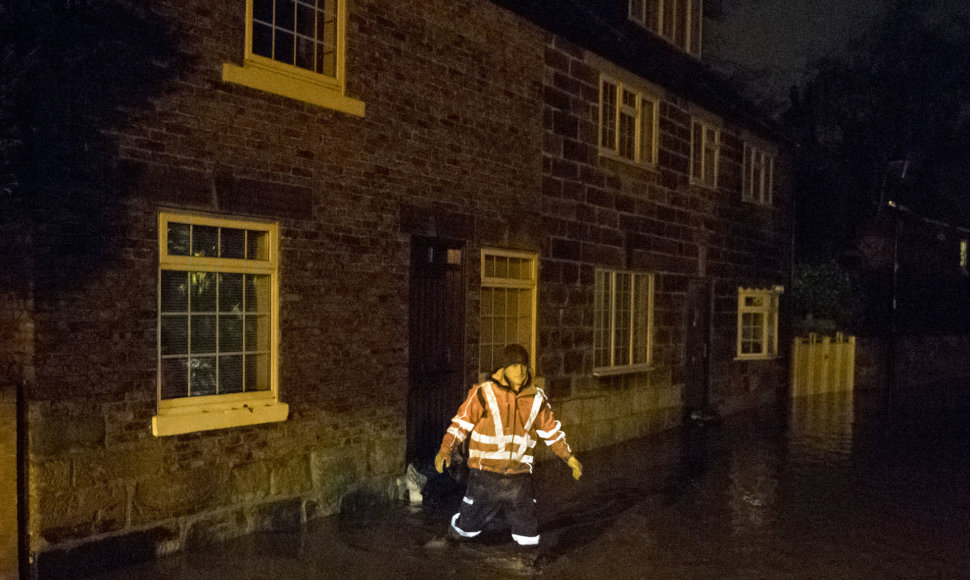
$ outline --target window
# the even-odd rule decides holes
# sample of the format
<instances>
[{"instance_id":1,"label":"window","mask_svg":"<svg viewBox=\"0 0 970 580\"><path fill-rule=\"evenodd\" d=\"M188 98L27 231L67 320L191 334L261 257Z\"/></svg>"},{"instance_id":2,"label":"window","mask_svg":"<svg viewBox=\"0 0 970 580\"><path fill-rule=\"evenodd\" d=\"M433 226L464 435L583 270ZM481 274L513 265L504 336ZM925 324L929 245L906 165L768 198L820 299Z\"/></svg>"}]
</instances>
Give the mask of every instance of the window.
<instances>
[{"instance_id":1,"label":"window","mask_svg":"<svg viewBox=\"0 0 970 580\"><path fill-rule=\"evenodd\" d=\"M364 102L345 96L344 59L346 49L345 32L347 0L246 0L246 25L243 67L226 62L223 67L223 81L238 84L359 116L364 116Z\"/></svg>"},{"instance_id":2,"label":"window","mask_svg":"<svg viewBox=\"0 0 970 580\"><path fill-rule=\"evenodd\" d=\"M497 368L504 346L514 343L522 345L530 352L532 364L535 365L535 328L537 273L537 256L533 253L491 249L483 249L482 254L482 275L479 352L479 374L489 374Z\"/></svg>"},{"instance_id":3,"label":"window","mask_svg":"<svg viewBox=\"0 0 970 580\"><path fill-rule=\"evenodd\" d=\"M770 206L772 202L773 157L760 148L744 143L744 155L742 189L742 200L761 205Z\"/></svg>"},{"instance_id":4,"label":"window","mask_svg":"<svg viewBox=\"0 0 970 580\"><path fill-rule=\"evenodd\" d=\"M646 369L651 361L651 341L653 318L653 274L607 270L596 270L595 275L594 302L594 375L601 376Z\"/></svg>"},{"instance_id":5,"label":"window","mask_svg":"<svg viewBox=\"0 0 970 580\"><path fill-rule=\"evenodd\" d=\"M737 355L739 359L761 359L774 357L777 353L778 333L778 290L738 288L738 348Z\"/></svg>"},{"instance_id":6,"label":"window","mask_svg":"<svg viewBox=\"0 0 970 580\"><path fill-rule=\"evenodd\" d=\"M699 57L701 53L701 36L703 11L702 0L629 0L629 19L648 29L670 43L691 54Z\"/></svg>"},{"instance_id":7,"label":"window","mask_svg":"<svg viewBox=\"0 0 970 580\"><path fill-rule=\"evenodd\" d=\"M693 182L712 188L717 186L720 129L706 122L694 119L692 123L691 156L691 178Z\"/></svg>"},{"instance_id":8,"label":"window","mask_svg":"<svg viewBox=\"0 0 970 580\"><path fill-rule=\"evenodd\" d=\"M656 163L658 98L604 76L601 80L600 120L600 154L618 157L637 163L652 164Z\"/></svg>"},{"instance_id":9,"label":"window","mask_svg":"<svg viewBox=\"0 0 970 580\"><path fill-rule=\"evenodd\" d=\"M159 217L158 329L158 376L157 383L158 413L153 420L153 432L157 436L284 420L289 408L277 401L277 358L278 228L274 223L189 214L162 212Z\"/></svg>"}]
</instances>

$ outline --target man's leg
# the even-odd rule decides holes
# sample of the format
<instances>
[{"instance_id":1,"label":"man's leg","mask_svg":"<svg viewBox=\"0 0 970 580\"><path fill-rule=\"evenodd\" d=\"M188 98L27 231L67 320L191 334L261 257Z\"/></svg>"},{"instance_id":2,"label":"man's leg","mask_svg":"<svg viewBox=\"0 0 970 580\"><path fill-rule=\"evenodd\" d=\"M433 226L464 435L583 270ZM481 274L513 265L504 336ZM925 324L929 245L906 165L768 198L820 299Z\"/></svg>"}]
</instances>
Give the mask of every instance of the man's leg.
<instances>
[{"instance_id":1,"label":"man's leg","mask_svg":"<svg viewBox=\"0 0 970 580\"><path fill-rule=\"evenodd\" d=\"M529 547L538 546L540 537L538 529L533 481L531 475L509 476L511 497L508 505L506 517L511 530L513 540L520 546Z\"/></svg>"},{"instance_id":2,"label":"man's leg","mask_svg":"<svg viewBox=\"0 0 970 580\"><path fill-rule=\"evenodd\" d=\"M475 469L470 469L466 491L460 510L452 517L449 527L449 536L457 540L466 540L476 537L496 515L501 504L495 500L494 474Z\"/></svg>"}]
</instances>

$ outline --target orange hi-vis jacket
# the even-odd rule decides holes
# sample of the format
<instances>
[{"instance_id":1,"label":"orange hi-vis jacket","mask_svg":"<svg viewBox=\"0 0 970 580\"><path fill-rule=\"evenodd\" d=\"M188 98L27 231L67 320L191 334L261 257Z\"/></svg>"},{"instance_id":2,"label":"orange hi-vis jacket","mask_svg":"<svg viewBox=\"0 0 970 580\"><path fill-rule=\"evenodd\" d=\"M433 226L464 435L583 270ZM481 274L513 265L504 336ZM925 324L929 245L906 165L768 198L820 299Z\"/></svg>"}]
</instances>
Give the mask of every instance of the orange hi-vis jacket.
<instances>
[{"instance_id":1,"label":"orange hi-vis jacket","mask_svg":"<svg viewBox=\"0 0 970 580\"><path fill-rule=\"evenodd\" d=\"M522 388L518 393L496 381L490 380L473 386L458 411L444 437L440 449L449 454L453 447L462 443L470 433L468 467L503 474L513 475L532 472L537 435L563 460L567 460L572 454L559 421L555 419L547 397L543 391L532 385Z\"/></svg>"}]
</instances>

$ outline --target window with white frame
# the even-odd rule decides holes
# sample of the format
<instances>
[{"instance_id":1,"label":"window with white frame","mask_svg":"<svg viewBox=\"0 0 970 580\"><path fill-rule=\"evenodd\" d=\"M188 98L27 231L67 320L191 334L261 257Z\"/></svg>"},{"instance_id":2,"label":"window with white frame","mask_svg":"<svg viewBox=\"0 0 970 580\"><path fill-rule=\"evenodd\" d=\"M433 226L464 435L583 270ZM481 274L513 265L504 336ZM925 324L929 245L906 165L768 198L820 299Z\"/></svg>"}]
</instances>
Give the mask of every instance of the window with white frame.
<instances>
[{"instance_id":1,"label":"window with white frame","mask_svg":"<svg viewBox=\"0 0 970 580\"><path fill-rule=\"evenodd\" d=\"M518 344L528 349L534 371L535 361L535 328L537 284L537 257L536 253L499 249L482 249L479 354L479 374L491 374L500 362L502 349L509 344Z\"/></svg>"},{"instance_id":2,"label":"window with white frame","mask_svg":"<svg viewBox=\"0 0 970 580\"><path fill-rule=\"evenodd\" d=\"M762 289L738 288L738 332L737 355L738 359L761 359L774 357L778 351L778 292L772 289Z\"/></svg>"},{"instance_id":3,"label":"window with white frame","mask_svg":"<svg viewBox=\"0 0 970 580\"><path fill-rule=\"evenodd\" d=\"M691 145L691 161L690 168L692 181L699 184L713 188L717 186L717 182L720 142L720 129L712 124L696 118L692 122Z\"/></svg>"},{"instance_id":4,"label":"window with white frame","mask_svg":"<svg viewBox=\"0 0 970 580\"><path fill-rule=\"evenodd\" d=\"M600 269L595 271L594 292L594 375L601 376L646 369L651 361L651 340L653 320L653 292L654 278L652 274L637 272Z\"/></svg>"},{"instance_id":5,"label":"window with white frame","mask_svg":"<svg viewBox=\"0 0 970 580\"><path fill-rule=\"evenodd\" d=\"M635 163L656 164L658 100L656 96L625 84L617 80L605 76L601 78L600 93L600 154L618 157Z\"/></svg>"},{"instance_id":6,"label":"window with white frame","mask_svg":"<svg viewBox=\"0 0 970 580\"><path fill-rule=\"evenodd\" d=\"M747 202L768 206L772 205L773 175L773 157L763 149L745 142L744 147L743 176L742 183L742 199Z\"/></svg>"},{"instance_id":7,"label":"window with white frame","mask_svg":"<svg viewBox=\"0 0 970 580\"><path fill-rule=\"evenodd\" d=\"M695 56L700 57L701 49L703 10L703 0L629 0L628 18L656 34L668 42Z\"/></svg>"},{"instance_id":8,"label":"window with white frame","mask_svg":"<svg viewBox=\"0 0 970 580\"><path fill-rule=\"evenodd\" d=\"M178 212L162 212L159 216L158 337L157 415L153 418L153 432L158 436L284 420L289 408L277 400L278 320L278 227L276 223Z\"/></svg>"},{"instance_id":9,"label":"window with white frame","mask_svg":"<svg viewBox=\"0 0 970 580\"><path fill-rule=\"evenodd\" d=\"M227 63L223 65L223 80L359 116L364 116L364 103L345 95L345 69L347 0L246 0L246 19L243 66Z\"/></svg>"}]
</instances>

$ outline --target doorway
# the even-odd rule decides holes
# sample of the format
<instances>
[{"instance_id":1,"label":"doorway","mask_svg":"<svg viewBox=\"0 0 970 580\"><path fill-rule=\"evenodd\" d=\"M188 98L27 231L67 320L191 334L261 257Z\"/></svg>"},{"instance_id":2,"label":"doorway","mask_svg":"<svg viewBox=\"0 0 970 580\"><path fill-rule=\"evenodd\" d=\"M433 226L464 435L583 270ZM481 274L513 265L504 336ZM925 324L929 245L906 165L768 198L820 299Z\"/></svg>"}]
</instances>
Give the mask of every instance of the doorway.
<instances>
[{"instance_id":1,"label":"doorway","mask_svg":"<svg viewBox=\"0 0 970 580\"><path fill-rule=\"evenodd\" d=\"M463 243L451 240L414 236L412 240L409 313L409 384L407 422L407 462L423 463L432 461L450 421L461 402L465 391L464 378L464 317L465 301L463 265L464 261Z\"/></svg>"},{"instance_id":2,"label":"doorway","mask_svg":"<svg viewBox=\"0 0 970 580\"><path fill-rule=\"evenodd\" d=\"M685 380L683 399L685 415L697 410L703 412L709 410L710 369L709 365L710 357L711 306L712 298L710 281L703 279L693 279L688 286L686 309L686 326L685 341L686 345L685 368Z\"/></svg>"}]
</instances>

